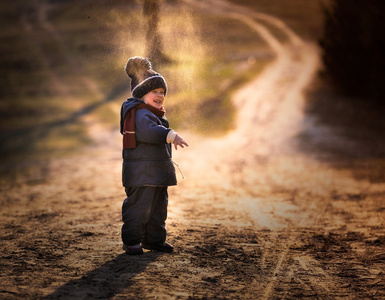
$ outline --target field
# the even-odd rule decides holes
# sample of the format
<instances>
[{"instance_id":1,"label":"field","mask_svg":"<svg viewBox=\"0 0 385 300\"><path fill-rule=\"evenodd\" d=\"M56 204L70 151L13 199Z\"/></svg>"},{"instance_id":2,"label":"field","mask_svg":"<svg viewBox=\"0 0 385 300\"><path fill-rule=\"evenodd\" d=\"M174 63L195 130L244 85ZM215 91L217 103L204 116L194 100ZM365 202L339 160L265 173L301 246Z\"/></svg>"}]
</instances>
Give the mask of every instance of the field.
<instances>
[{"instance_id":1,"label":"field","mask_svg":"<svg viewBox=\"0 0 385 300\"><path fill-rule=\"evenodd\" d=\"M3 31L0 37L3 41L0 50L0 61L3 71L2 90L0 110L1 118L0 122L2 173L9 173L8 163L29 160L44 160L73 153L93 142L88 138L87 127L84 118L101 120L106 126L117 128L116 114L122 101L129 96L129 80L123 69L128 56L145 55L145 22L142 15L142 4L138 2L111 1L107 4L78 1L75 6L71 1L50 4L40 8L36 2L31 1L26 5L18 1L1 5ZM188 128L196 132L220 135L228 131L234 124L234 108L230 101L230 93L260 71L273 57L265 42L245 25L232 18L194 10L189 6L178 2L162 3L159 29L165 54L172 62L154 67L168 79L170 88L167 104L170 119L176 128ZM321 30L319 9L315 4L307 5L305 0L295 6L302 7L303 11L285 11L284 18L304 23L303 36L318 36ZM268 6L274 13L278 10L267 3L262 3L256 8ZM228 119L220 127L216 124L223 118ZM307 26L312 19L312 26Z\"/></svg>"}]
</instances>

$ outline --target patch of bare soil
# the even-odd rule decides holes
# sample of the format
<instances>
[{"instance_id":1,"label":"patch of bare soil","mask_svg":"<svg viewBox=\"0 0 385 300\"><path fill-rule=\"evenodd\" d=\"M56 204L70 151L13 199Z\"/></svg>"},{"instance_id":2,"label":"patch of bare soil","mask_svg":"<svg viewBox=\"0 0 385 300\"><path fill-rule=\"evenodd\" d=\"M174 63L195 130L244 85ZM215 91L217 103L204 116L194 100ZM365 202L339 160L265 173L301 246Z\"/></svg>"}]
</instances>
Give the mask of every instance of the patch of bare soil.
<instances>
[{"instance_id":1,"label":"patch of bare soil","mask_svg":"<svg viewBox=\"0 0 385 300\"><path fill-rule=\"evenodd\" d=\"M356 179L348 169L333 169L329 164L301 151L295 141L299 133L305 130L312 136L319 134L315 125L304 122L304 90L312 80L318 65L318 53L314 46L303 41L281 21L267 15L253 12L227 2L213 0L208 2L213 12L225 14L247 24L267 40L277 58L260 76L234 94L233 100L238 109L239 122L233 132L222 138L196 136L188 132L182 134L190 144L189 148L175 151L174 158L181 167L186 179L179 178L179 186L170 188L168 239L176 248L173 254L147 252L139 256L128 256L122 251L120 237L120 215L124 194L121 184L121 138L118 132L109 132L97 124L90 123L90 134L95 138L96 146L75 157L58 159L43 167L36 166L30 174L24 174L19 181L1 183L0 299L290 299L299 298L322 299L385 299L385 276L384 183ZM269 31L272 26L288 36L284 45Z\"/></svg>"}]
</instances>

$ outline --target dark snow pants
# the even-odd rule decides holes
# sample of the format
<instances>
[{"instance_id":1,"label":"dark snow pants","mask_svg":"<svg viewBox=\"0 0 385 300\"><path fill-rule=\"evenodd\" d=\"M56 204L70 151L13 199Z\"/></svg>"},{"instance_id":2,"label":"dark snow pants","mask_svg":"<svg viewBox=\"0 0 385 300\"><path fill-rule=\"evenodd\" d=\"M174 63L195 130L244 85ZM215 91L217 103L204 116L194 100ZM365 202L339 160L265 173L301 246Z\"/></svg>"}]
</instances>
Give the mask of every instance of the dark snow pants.
<instances>
[{"instance_id":1,"label":"dark snow pants","mask_svg":"<svg viewBox=\"0 0 385 300\"><path fill-rule=\"evenodd\" d=\"M163 243L166 239L166 233L165 222L167 218L168 194L167 187L140 186L142 187L129 187L125 188L127 198L124 200L122 208L122 217L123 225L121 231L121 235L123 243L130 246L144 242L148 244L156 244Z\"/></svg>"}]
</instances>

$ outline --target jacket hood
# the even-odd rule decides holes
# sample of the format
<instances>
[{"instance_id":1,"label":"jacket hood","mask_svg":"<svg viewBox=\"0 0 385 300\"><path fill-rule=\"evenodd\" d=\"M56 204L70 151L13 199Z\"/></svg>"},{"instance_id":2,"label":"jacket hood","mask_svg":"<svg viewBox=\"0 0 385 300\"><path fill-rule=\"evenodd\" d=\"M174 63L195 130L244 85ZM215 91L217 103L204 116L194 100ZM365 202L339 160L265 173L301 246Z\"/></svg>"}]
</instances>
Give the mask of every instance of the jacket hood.
<instances>
[{"instance_id":1,"label":"jacket hood","mask_svg":"<svg viewBox=\"0 0 385 300\"><path fill-rule=\"evenodd\" d=\"M121 109L120 122L120 133L123 134L123 128L125 117L129 110L137 106L137 105L145 103L144 101L138 98L128 98L127 100L123 102Z\"/></svg>"}]
</instances>

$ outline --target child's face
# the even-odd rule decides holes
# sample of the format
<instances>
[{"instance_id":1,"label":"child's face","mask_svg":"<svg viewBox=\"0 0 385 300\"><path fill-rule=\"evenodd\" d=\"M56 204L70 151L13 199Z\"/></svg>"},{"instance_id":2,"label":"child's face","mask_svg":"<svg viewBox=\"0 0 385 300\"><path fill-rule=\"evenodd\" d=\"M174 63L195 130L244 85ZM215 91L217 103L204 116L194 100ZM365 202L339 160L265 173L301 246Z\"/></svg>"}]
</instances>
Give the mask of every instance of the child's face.
<instances>
[{"instance_id":1,"label":"child's face","mask_svg":"<svg viewBox=\"0 0 385 300\"><path fill-rule=\"evenodd\" d=\"M163 107L164 99L164 92L165 92L163 88L158 88L149 92L142 97L142 100L146 103L158 109L160 109Z\"/></svg>"}]
</instances>

